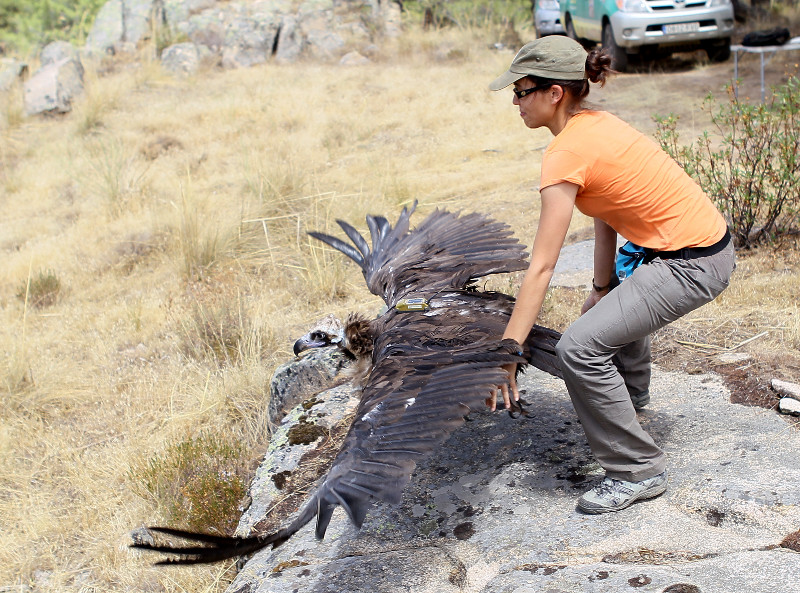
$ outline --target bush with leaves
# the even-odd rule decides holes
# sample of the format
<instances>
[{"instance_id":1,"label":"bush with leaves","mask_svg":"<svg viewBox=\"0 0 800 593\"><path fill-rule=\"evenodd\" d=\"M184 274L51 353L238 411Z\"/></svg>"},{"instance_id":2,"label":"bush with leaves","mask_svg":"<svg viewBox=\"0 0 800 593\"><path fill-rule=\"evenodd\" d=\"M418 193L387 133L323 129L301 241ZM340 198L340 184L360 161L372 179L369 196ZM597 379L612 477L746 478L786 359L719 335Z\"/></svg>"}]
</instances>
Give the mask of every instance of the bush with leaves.
<instances>
[{"instance_id":1,"label":"bush with leaves","mask_svg":"<svg viewBox=\"0 0 800 593\"><path fill-rule=\"evenodd\" d=\"M59 40L83 42L99 10L107 0L0 0L0 48L7 46L23 53L36 46L43 46L52 41Z\"/></svg>"},{"instance_id":2,"label":"bush with leaves","mask_svg":"<svg viewBox=\"0 0 800 593\"><path fill-rule=\"evenodd\" d=\"M710 94L706 99L703 109L709 112L717 133L713 135L706 130L697 141L686 145L680 145L676 116L656 117L658 142L701 186L708 195L715 199L728 222L737 247L743 248L772 243L783 236L796 233L800 224L800 106L800 80L793 77L784 84L773 89L771 101L754 105L740 101L731 87L728 88L729 101L718 104Z\"/></svg>"},{"instance_id":3,"label":"bush with leaves","mask_svg":"<svg viewBox=\"0 0 800 593\"><path fill-rule=\"evenodd\" d=\"M421 21L426 28L430 27L435 29L452 26L460 28L483 28L493 25L503 25L509 23L515 23L520 25L527 23L532 24L532 3L528 0L406 0L402 5L407 14L412 15L413 19Z\"/></svg>"},{"instance_id":4,"label":"bush with leaves","mask_svg":"<svg viewBox=\"0 0 800 593\"><path fill-rule=\"evenodd\" d=\"M230 439L209 434L202 434L169 444L165 450L130 470L129 477L136 492L143 497L154 502L162 518L170 524L192 529L228 535L233 534L241 514L240 504L246 495L250 476L245 454L240 444Z\"/></svg>"}]
</instances>

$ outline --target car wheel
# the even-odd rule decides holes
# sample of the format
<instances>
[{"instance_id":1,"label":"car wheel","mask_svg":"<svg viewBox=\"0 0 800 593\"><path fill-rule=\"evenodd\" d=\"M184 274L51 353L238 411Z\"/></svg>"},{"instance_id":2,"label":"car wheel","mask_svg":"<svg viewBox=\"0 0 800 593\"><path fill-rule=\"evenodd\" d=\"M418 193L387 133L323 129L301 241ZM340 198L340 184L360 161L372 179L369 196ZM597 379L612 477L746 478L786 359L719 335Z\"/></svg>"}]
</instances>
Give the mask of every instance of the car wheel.
<instances>
[{"instance_id":1,"label":"car wheel","mask_svg":"<svg viewBox=\"0 0 800 593\"><path fill-rule=\"evenodd\" d=\"M730 38L724 38L721 42L706 45L704 48L711 62L719 63L727 61L731 57Z\"/></svg>"},{"instance_id":2,"label":"car wheel","mask_svg":"<svg viewBox=\"0 0 800 593\"><path fill-rule=\"evenodd\" d=\"M571 17L567 16L566 19L566 25L565 29L568 37L576 41L580 41L577 35L573 25Z\"/></svg>"},{"instance_id":3,"label":"car wheel","mask_svg":"<svg viewBox=\"0 0 800 593\"><path fill-rule=\"evenodd\" d=\"M602 35L602 47L608 51L611 57L612 61L611 67L618 72L624 72L628 64L628 55L625 50L617 45L611 25L607 23L604 25Z\"/></svg>"}]
</instances>

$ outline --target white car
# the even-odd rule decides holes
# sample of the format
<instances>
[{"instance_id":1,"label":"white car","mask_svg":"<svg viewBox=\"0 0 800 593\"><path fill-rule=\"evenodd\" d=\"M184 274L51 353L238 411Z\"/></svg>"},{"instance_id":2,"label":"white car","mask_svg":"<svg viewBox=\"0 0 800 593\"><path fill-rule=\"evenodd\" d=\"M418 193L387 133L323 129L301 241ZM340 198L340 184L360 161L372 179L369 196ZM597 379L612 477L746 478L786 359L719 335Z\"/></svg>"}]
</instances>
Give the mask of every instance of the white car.
<instances>
[{"instance_id":1,"label":"white car","mask_svg":"<svg viewBox=\"0 0 800 593\"><path fill-rule=\"evenodd\" d=\"M630 57L637 56L641 59L666 57L675 52L704 49L712 62L724 62L731 56L731 37L734 31L734 13L731 0L561 0L562 20L568 36L588 46L599 42L612 55L612 67L619 71L625 71Z\"/></svg>"},{"instance_id":2,"label":"white car","mask_svg":"<svg viewBox=\"0 0 800 593\"><path fill-rule=\"evenodd\" d=\"M534 19L534 24L537 38L554 34L564 34L565 31L561 23L561 18L559 0L532 0L532 4Z\"/></svg>"}]
</instances>

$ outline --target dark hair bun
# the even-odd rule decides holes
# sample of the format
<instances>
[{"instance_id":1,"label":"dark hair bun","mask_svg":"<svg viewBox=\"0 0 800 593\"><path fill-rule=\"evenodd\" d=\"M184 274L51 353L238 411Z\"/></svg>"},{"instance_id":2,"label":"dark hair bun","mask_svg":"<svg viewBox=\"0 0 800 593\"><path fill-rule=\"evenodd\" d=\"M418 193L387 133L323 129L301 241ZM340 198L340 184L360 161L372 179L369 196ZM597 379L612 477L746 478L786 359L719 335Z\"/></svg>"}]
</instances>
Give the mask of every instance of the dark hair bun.
<instances>
[{"instance_id":1,"label":"dark hair bun","mask_svg":"<svg viewBox=\"0 0 800 593\"><path fill-rule=\"evenodd\" d=\"M603 49L594 48L588 54L586 61L586 71L588 78L591 82L598 83L603 87L609 75L615 72L611 67L612 59L607 50Z\"/></svg>"}]
</instances>

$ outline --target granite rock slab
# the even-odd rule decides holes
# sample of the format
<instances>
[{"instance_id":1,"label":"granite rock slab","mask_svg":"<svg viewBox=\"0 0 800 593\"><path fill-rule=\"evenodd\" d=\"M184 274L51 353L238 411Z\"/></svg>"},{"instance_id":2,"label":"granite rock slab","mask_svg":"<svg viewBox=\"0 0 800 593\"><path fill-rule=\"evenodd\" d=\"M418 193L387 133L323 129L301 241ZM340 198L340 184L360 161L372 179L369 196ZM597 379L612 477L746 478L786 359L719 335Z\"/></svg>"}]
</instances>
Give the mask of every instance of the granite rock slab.
<instances>
[{"instance_id":1,"label":"granite rock slab","mask_svg":"<svg viewBox=\"0 0 800 593\"><path fill-rule=\"evenodd\" d=\"M640 421L668 454L669 490L659 498L639 503L620 513L590 517L574 508L580 494L599 480L603 473L592 457L562 382L535 370L521 379L531 414L514 420L505 412L476 411L439 451L418 467L399 505L375 504L360 532L351 526L341 509L336 510L325 540L315 540L311 523L281 547L258 552L247 562L229 588L229 593L424 592L525 593L701 591L707 593L795 593L800 573L800 553L779 546L783 539L800 528L800 432L776 412L729 403L729 394L717 376L670 373L655 369L651 389L652 403L639 414Z\"/></svg>"}]
</instances>

